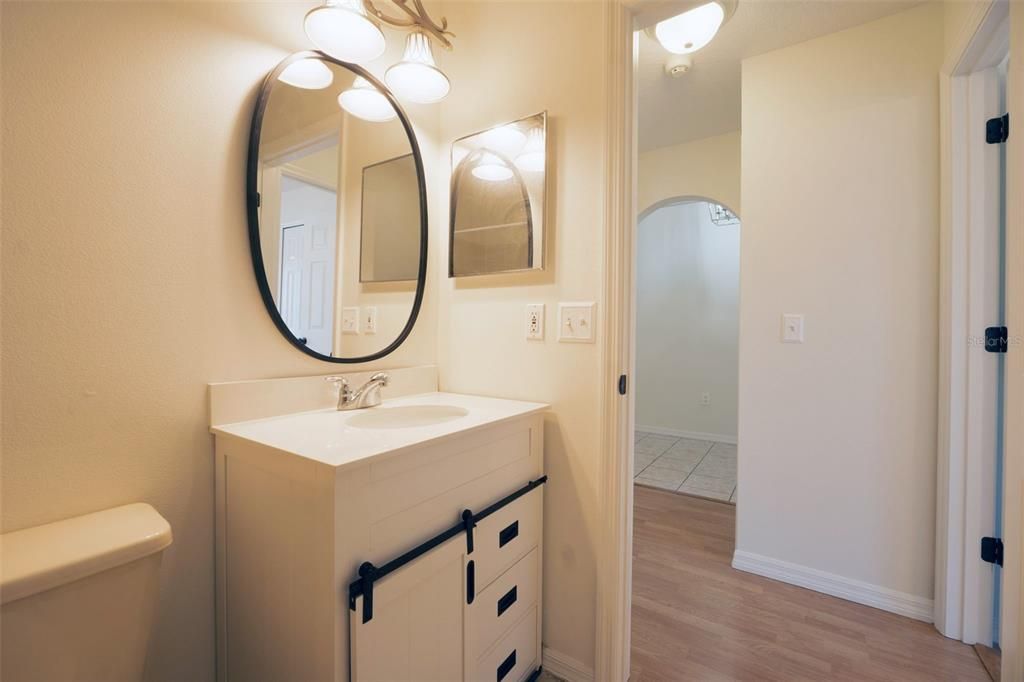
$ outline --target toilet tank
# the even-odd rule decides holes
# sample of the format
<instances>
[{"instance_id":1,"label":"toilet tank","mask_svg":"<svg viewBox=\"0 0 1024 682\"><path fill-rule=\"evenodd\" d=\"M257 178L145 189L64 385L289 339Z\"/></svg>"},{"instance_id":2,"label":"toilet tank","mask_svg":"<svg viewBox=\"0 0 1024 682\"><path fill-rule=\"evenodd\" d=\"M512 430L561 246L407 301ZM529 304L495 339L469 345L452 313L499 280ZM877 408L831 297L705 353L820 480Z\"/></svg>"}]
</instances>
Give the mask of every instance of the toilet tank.
<instances>
[{"instance_id":1,"label":"toilet tank","mask_svg":"<svg viewBox=\"0 0 1024 682\"><path fill-rule=\"evenodd\" d=\"M170 525L148 504L137 503L0 535L0 678L5 682L36 680L59 682L102 680L116 682L140 680L157 603L161 554L172 541Z\"/></svg>"}]
</instances>

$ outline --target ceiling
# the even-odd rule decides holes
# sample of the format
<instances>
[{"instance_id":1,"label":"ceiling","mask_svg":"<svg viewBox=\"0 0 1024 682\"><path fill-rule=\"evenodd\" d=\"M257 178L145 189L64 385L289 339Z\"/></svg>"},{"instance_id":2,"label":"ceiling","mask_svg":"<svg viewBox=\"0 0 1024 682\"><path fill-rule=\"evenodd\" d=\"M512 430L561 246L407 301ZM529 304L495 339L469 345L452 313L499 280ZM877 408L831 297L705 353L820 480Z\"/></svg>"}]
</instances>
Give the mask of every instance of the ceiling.
<instances>
[{"instance_id":1,"label":"ceiling","mask_svg":"<svg viewBox=\"0 0 1024 682\"><path fill-rule=\"evenodd\" d=\"M739 0L735 13L722 27L710 44L692 55L694 67L679 79L665 75L664 66L670 55L652 38L640 32L638 76L639 110L639 150L643 151L740 130L741 59L753 56L871 21L919 5L920 1L810 0Z\"/></svg>"}]
</instances>

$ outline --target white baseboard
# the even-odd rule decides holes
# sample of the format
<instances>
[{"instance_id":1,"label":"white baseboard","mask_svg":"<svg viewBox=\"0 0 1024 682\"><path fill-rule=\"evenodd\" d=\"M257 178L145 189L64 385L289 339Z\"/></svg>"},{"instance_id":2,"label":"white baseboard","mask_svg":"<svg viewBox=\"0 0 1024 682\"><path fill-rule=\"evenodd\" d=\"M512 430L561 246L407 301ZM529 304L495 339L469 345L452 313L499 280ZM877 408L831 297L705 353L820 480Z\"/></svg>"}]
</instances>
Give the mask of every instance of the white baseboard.
<instances>
[{"instance_id":1,"label":"white baseboard","mask_svg":"<svg viewBox=\"0 0 1024 682\"><path fill-rule=\"evenodd\" d=\"M661 427L636 425L635 430L659 435L663 435L684 438L689 438L699 440L714 441L726 444L737 444L737 437L727 435L702 432L678 430Z\"/></svg>"},{"instance_id":2,"label":"white baseboard","mask_svg":"<svg viewBox=\"0 0 1024 682\"><path fill-rule=\"evenodd\" d=\"M594 682L594 672L583 663L571 657L543 646L542 663L543 669L555 676L563 679L567 682Z\"/></svg>"},{"instance_id":3,"label":"white baseboard","mask_svg":"<svg viewBox=\"0 0 1024 682\"><path fill-rule=\"evenodd\" d=\"M735 550L732 564L733 568L894 613L929 623L933 622L934 607L932 600L814 569L743 551Z\"/></svg>"}]
</instances>

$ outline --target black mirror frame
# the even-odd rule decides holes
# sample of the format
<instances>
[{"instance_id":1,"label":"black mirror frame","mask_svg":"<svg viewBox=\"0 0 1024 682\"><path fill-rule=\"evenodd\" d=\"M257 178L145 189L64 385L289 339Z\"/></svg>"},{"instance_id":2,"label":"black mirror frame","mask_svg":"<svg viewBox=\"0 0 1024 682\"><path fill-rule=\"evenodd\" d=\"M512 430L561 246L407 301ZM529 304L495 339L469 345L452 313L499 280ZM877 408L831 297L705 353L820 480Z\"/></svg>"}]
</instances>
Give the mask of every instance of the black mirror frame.
<instances>
[{"instance_id":1,"label":"black mirror frame","mask_svg":"<svg viewBox=\"0 0 1024 682\"><path fill-rule=\"evenodd\" d=\"M428 233L427 199L424 166L418 141L406 114L394 96L386 86L360 66L335 59L319 51L304 51L290 55L277 65L264 79L257 97L250 128L246 177L246 199L250 250L257 285L268 313L281 334L294 346L308 355L327 362L348 364L365 363L385 357L396 350L408 337L417 321L425 291L427 263ZM310 349L293 334L284 321L276 305L266 277L259 231L259 195L257 185L259 158L260 136L264 114L273 86L285 68L297 60L314 58L334 64L364 78L385 95L396 112L410 142L415 163L420 200L421 228L420 259L415 296L407 323L393 342L381 350L369 355L350 358L325 355Z\"/></svg>"}]
</instances>

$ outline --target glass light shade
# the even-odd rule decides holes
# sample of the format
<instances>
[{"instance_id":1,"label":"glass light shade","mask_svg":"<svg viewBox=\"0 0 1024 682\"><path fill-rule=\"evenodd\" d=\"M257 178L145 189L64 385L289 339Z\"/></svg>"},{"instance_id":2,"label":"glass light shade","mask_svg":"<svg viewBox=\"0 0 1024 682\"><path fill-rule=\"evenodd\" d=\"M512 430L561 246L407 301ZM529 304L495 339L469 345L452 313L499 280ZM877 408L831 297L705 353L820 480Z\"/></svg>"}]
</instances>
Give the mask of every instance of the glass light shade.
<instances>
[{"instance_id":1,"label":"glass light shade","mask_svg":"<svg viewBox=\"0 0 1024 682\"><path fill-rule=\"evenodd\" d=\"M305 89L322 89L330 86L333 81L333 73L320 59L301 59L287 66L282 73L278 76L278 80L292 86Z\"/></svg>"},{"instance_id":2,"label":"glass light shade","mask_svg":"<svg viewBox=\"0 0 1024 682\"><path fill-rule=\"evenodd\" d=\"M492 154L484 154L472 169L472 175L481 180L492 182L498 182L507 180L513 178L513 171L499 158Z\"/></svg>"},{"instance_id":3,"label":"glass light shade","mask_svg":"<svg viewBox=\"0 0 1024 682\"><path fill-rule=\"evenodd\" d=\"M509 157L515 156L523 147L526 141L526 135L517 126L509 124L489 130L481 134L481 141L483 146L503 154Z\"/></svg>"},{"instance_id":4,"label":"glass light shade","mask_svg":"<svg viewBox=\"0 0 1024 682\"><path fill-rule=\"evenodd\" d=\"M388 98L375 88L362 76L358 76L353 82L352 86L339 95L338 100L341 107L350 114L364 120L374 122L385 122L397 118L397 113Z\"/></svg>"},{"instance_id":5,"label":"glass light shade","mask_svg":"<svg viewBox=\"0 0 1024 682\"><path fill-rule=\"evenodd\" d=\"M657 24L655 28L655 34L660 44L668 51L677 54L688 54L696 51L707 45L714 38L724 19L724 8L717 2L708 2Z\"/></svg>"},{"instance_id":6,"label":"glass light shade","mask_svg":"<svg viewBox=\"0 0 1024 682\"><path fill-rule=\"evenodd\" d=\"M402 60L388 69L385 75L386 84L400 97L415 103L428 104L438 102L450 92L450 81L436 66L428 38L423 32L412 32L408 37Z\"/></svg>"},{"instance_id":7,"label":"glass light shade","mask_svg":"<svg viewBox=\"0 0 1024 682\"><path fill-rule=\"evenodd\" d=\"M521 170L532 172L539 172L545 170L545 153L544 136L543 131L539 128L532 128L528 134L526 144L522 152L515 159L516 164Z\"/></svg>"},{"instance_id":8,"label":"glass light shade","mask_svg":"<svg viewBox=\"0 0 1024 682\"><path fill-rule=\"evenodd\" d=\"M373 60L382 55L386 48L384 35L378 26L368 18L362 0L327 0L325 4L312 10L305 15L304 26L306 34L316 47L331 56L342 61L359 64Z\"/></svg>"}]
</instances>

